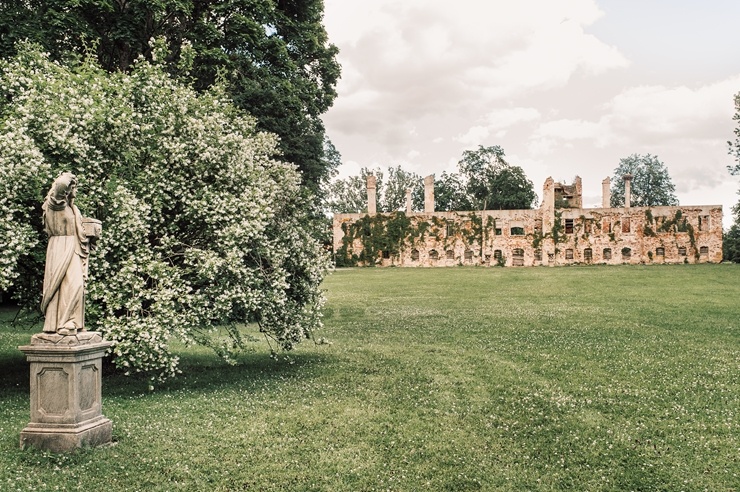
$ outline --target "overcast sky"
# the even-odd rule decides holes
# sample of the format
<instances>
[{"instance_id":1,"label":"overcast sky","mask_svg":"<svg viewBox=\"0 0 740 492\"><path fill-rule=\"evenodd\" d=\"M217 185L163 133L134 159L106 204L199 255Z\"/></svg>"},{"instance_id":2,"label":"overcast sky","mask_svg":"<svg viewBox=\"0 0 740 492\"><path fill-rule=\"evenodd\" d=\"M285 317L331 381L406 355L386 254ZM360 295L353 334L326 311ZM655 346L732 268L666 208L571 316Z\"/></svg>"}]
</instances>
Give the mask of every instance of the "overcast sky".
<instances>
[{"instance_id":1,"label":"overcast sky","mask_svg":"<svg viewBox=\"0 0 740 492\"><path fill-rule=\"evenodd\" d=\"M730 223L730 207L738 202L738 178L730 176L725 166L733 164L726 142L734 139L734 94L740 92L740 1L734 0L446 0L325 0L325 24L331 42L339 47L342 76L333 108L324 117L327 133L343 157L339 178L358 173L361 167L400 166L423 176L455 170L463 150L498 144L504 148L508 162L523 168L541 197L543 181L550 175L557 181L571 182L577 174L583 178L585 206L600 206L601 181L613 173L620 159L634 153L656 155L668 166L681 205L722 204L727 227Z\"/></svg>"}]
</instances>

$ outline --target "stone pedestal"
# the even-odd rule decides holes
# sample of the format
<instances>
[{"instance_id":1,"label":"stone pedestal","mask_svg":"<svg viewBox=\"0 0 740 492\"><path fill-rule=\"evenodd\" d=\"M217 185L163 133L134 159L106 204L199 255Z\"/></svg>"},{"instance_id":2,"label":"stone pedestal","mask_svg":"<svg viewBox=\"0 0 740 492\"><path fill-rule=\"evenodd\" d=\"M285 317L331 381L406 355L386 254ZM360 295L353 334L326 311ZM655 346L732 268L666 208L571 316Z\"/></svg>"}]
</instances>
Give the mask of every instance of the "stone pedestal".
<instances>
[{"instance_id":1,"label":"stone pedestal","mask_svg":"<svg viewBox=\"0 0 740 492\"><path fill-rule=\"evenodd\" d=\"M112 343L103 340L99 333L82 331L75 335L63 335L45 333L33 335L30 345L18 347L25 353L30 364L30 383L31 421L21 433L20 440L21 449L30 446L54 452L68 452L84 446L91 447L109 443L112 436L112 422L102 415L102 394L101 362L106 350Z\"/></svg>"}]
</instances>

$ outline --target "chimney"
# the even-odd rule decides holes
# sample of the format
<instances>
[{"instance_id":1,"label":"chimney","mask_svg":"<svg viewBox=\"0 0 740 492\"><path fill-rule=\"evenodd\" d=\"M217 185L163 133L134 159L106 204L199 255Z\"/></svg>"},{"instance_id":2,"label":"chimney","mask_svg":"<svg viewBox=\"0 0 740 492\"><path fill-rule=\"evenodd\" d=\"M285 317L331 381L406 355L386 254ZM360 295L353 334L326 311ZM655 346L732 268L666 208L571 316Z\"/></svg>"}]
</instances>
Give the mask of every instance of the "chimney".
<instances>
[{"instance_id":1,"label":"chimney","mask_svg":"<svg viewBox=\"0 0 740 492\"><path fill-rule=\"evenodd\" d=\"M367 197L368 201L367 204L368 214L375 214L377 209L376 208L376 177L371 174L367 176Z\"/></svg>"},{"instance_id":2,"label":"chimney","mask_svg":"<svg viewBox=\"0 0 740 492\"><path fill-rule=\"evenodd\" d=\"M625 187L625 208L630 208L631 202L631 181L634 176L630 174L626 174L623 176Z\"/></svg>"},{"instance_id":3,"label":"chimney","mask_svg":"<svg viewBox=\"0 0 740 492\"><path fill-rule=\"evenodd\" d=\"M608 208L611 206L610 177L606 177L602 182L602 208Z\"/></svg>"},{"instance_id":4,"label":"chimney","mask_svg":"<svg viewBox=\"0 0 740 492\"><path fill-rule=\"evenodd\" d=\"M412 211L412 190L408 188L406 190L406 213L411 215Z\"/></svg>"},{"instance_id":5,"label":"chimney","mask_svg":"<svg viewBox=\"0 0 740 492\"><path fill-rule=\"evenodd\" d=\"M435 209L434 196L434 176L433 174L424 178L424 213L433 213Z\"/></svg>"},{"instance_id":6,"label":"chimney","mask_svg":"<svg viewBox=\"0 0 740 492\"><path fill-rule=\"evenodd\" d=\"M574 182L574 208L583 208L582 197L582 179L580 176L576 176Z\"/></svg>"}]
</instances>

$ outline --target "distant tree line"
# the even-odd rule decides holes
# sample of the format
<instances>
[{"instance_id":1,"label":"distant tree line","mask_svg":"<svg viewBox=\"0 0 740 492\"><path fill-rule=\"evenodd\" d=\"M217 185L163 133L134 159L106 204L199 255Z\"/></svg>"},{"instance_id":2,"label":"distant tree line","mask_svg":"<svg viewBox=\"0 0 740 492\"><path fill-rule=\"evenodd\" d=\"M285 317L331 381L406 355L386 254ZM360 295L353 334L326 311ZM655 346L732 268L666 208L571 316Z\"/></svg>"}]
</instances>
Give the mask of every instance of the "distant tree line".
<instances>
[{"instance_id":1,"label":"distant tree line","mask_svg":"<svg viewBox=\"0 0 740 492\"><path fill-rule=\"evenodd\" d=\"M458 163L458 172L444 172L434 181L435 211L493 210L500 209L532 209L536 204L537 198L532 181L528 179L523 169L505 162L503 149L497 145L465 151ZM333 213L359 213L367 210L366 180L368 174L375 174L377 182L377 210L383 213L406 209L406 189L411 189L413 210L422 210L424 205L423 177L415 173L406 171L399 166L389 168L387 175L380 169L362 168L360 175L334 181L329 187L327 210Z\"/></svg>"},{"instance_id":2,"label":"distant tree line","mask_svg":"<svg viewBox=\"0 0 740 492\"><path fill-rule=\"evenodd\" d=\"M537 205L537 196L532 182L521 167L512 165L505 160L505 153L502 147L496 145L464 151L458 165L458 172L442 172L434 181L435 211L503 210L530 209ZM378 211L387 212L405 209L405 189L412 189L413 210L422 210L424 205L422 177L415 173L407 172L397 166L389 169L387 176L381 169L362 168L360 175L337 180L330 184L326 209L334 213L357 213L367 211L366 176L371 173L376 176L378 189L377 197ZM657 156L634 154L620 160L614 171L611 190L611 207L624 207L624 174L632 174L631 205L645 207L678 205L674 185L665 165Z\"/></svg>"}]
</instances>

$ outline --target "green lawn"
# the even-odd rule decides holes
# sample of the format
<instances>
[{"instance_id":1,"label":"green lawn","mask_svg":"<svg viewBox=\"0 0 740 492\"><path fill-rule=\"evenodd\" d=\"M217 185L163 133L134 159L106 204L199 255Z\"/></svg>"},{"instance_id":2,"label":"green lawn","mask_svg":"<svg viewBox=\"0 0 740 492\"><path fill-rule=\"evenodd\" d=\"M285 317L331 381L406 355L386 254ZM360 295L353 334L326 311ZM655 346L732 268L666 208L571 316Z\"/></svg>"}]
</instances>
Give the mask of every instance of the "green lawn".
<instances>
[{"instance_id":1,"label":"green lawn","mask_svg":"<svg viewBox=\"0 0 740 492\"><path fill-rule=\"evenodd\" d=\"M28 423L28 368L16 346L26 344L34 329L0 321L0 490L170 491L359 490L541 490L740 491L740 266L730 265L646 266L533 268L362 269L338 270L325 281L328 300L323 335L332 345L304 344L286 360L270 361L265 343L254 343L254 352L244 355L237 366L227 366L205 350L181 349L183 376L149 393L146 382L109 373L103 380L103 413L114 421L114 446L65 455L18 450L19 431Z\"/></svg>"}]
</instances>

